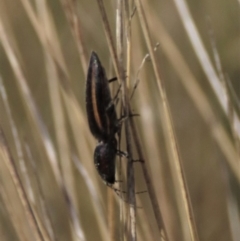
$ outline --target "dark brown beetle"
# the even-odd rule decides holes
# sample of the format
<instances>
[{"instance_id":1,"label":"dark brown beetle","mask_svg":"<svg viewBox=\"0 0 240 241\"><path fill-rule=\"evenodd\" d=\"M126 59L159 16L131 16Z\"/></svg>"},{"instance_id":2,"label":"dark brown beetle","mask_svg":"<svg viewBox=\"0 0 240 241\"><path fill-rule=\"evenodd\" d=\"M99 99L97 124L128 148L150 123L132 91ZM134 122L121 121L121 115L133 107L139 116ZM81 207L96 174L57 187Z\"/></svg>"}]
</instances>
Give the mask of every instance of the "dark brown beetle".
<instances>
[{"instance_id":1,"label":"dark brown beetle","mask_svg":"<svg viewBox=\"0 0 240 241\"><path fill-rule=\"evenodd\" d=\"M106 76L105 71L96 53L92 52L89 65L86 86L86 108L89 126L90 130L93 135L99 142L95 149L94 156L94 163L99 174L104 181L108 184L112 185L115 181L115 162L117 151L117 141L115 135L118 130L118 122L115 107L111 97L108 80Z\"/></svg>"}]
</instances>

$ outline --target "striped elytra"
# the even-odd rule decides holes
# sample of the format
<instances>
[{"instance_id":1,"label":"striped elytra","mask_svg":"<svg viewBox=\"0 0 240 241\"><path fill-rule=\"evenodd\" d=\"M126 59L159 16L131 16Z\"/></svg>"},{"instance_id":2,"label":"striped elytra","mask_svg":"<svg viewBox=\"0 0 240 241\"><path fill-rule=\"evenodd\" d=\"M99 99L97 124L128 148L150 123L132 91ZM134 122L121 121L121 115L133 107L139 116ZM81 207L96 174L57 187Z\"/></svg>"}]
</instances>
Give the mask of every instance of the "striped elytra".
<instances>
[{"instance_id":1,"label":"striped elytra","mask_svg":"<svg viewBox=\"0 0 240 241\"><path fill-rule=\"evenodd\" d=\"M102 141L106 141L110 138L111 139L115 134L117 130L117 117L114 104L111 97L108 80L106 76L105 71L96 53L92 52L89 65L86 84L86 108L89 126L91 132L95 138Z\"/></svg>"}]
</instances>

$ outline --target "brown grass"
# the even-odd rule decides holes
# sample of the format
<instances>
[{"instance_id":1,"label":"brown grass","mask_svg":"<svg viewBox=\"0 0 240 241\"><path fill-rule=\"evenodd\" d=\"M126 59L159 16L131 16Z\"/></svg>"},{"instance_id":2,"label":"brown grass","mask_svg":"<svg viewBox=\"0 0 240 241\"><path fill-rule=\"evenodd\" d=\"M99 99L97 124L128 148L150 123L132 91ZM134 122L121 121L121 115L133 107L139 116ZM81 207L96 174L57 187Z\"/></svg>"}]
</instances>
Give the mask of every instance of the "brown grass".
<instances>
[{"instance_id":1,"label":"brown grass","mask_svg":"<svg viewBox=\"0 0 240 241\"><path fill-rule=\"evenodd\" d=\"M173 2L136 0L130 3L126 1L78 1L68 0L56 1L2 0L0 4L0 108L1 112L0 155L0 240L41 240L52 241L59 240L123 240L214 241L239 240L240 235L239 200L240 171L239 166L239 86L239 25L238 16L239 4L232 1L200 1L186 6L184 0L177 0ZM127 116L137 112L141 117L127 118L122 128L120 147L130 157L117 159L117 179L125 181L115 186L128 191L121 198L112 190L103 184L93 164L93 153L96 142L89 131L85 111L85 84L89 55L92 50L97 52L105 68L109 78L117 76L119 81L110 85L114 94L121 82L121 90L117 111ZM138 82L132 99L130 95ZM146 189L144 194L135 194ZM131 160L145 160L138 163Z\"/></svg>"}]
</instances>

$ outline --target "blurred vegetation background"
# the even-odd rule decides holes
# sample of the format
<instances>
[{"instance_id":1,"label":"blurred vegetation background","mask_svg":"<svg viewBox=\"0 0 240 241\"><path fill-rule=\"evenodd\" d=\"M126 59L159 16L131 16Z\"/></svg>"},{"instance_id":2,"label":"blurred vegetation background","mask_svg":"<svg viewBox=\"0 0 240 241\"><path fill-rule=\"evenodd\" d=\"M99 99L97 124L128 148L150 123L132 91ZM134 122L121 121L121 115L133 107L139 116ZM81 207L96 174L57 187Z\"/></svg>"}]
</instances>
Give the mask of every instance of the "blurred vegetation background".
<instances>
[{"instance_id":1,"label":"blurred vegetation background","mask_svg":"<svg viewBox=\"0 0 240 241\"><path fill-rule=\"evenodd\" d=\"M96 143L88 128L85 110L85 85L88 60L92 50L97 52L109 78L116 77L97 0L80 1L64 0L60 1L0 0L0 101L1 119L0 204L0 240L133 240L126 233L126 225L128 218L124 212L130 205L122 201L116 193L104 184L95 169L93 161L93 153ZM234 241L240 240L240 188L239 144L240 50L240 2L231 0L193 1L153 1L141 0L148 25L153 47L156 46L155 55L161 79L165 88L177 141L179 157L186 181L187 188L180 185L178 167L172 165L171 140L166 138L167 125L164 120L164 108L150 57L141 65L149 50L146 43L146 37L142 30L142 23L134 1L127 2L133 15L130 22L131 34L131 68L128 77L130 81L129 92L131 93L135 83L139 82L131 102L132 111L141 115L134 119L139 136L146 166L151 177L169 240ZM137 194L136 223L138 240L168 240L159 231L148 193ZM117 1L103 1L114 39L116 34L116 11ZM134 163L136 191L147 190L140 163ZM190 195L186 200L193 214L192 227L196 226L197 235L191 235L183 194L185 190ZM121 163L124 179L126 163L123 158L117 165L119 170ZM117 90L118 83L112 83L111 87L114 94ZM126 145L123 134L121 149L126 151ZM140 158L134 148L133 159ZM128 45L124 34L124 49ZM184 6L188 8L185 13ZM190 20L187 13L191 14Z\"/></svg>"}]
</instances>

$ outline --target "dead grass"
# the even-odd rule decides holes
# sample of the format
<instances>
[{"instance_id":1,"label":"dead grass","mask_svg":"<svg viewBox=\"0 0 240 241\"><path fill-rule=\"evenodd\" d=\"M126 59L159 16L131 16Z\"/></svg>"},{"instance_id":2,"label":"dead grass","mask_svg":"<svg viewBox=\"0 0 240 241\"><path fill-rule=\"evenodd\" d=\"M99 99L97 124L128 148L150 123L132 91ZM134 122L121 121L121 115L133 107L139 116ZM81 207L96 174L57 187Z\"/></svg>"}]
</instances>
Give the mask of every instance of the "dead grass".
<instances>
[{"instance_id":1,"label":"dead grass","mask_svg":"<svg viewBox=\"0 0 240 241\"><path fill-rule=\"evenodd\" d=\"M0 240L122 240L215 241L238 240L240 236L239 201L239 184L240 180L239 159L239 85L237 79L239 75L239 26L238 15L239 5L233 1L201 2L188 5L182 0L167 2L137 0L133 2L81 1L66 0L58 1L5 1L0 1L0 108L1 112L0 155ZM93 153L96 142L89 131L85 111L84 93L89 54L93 50L98 53L109 77L117 76L121 89L118 111L127 116L137 112L141 116L126 119L121 132L121 149L128 152L128 157L117 161L117 178L125 181L118 185L127 192L122 199L102 183L93 164ZM118 83L112 83L112 92L116 91ZM130 97L136 83L138 83L133 98ZM141 163L130 162L137 159L145 161ZM146 190L145 194L134 194ZM150 55L143 61L146 54Z\"/></svg>"}]
</instances>

